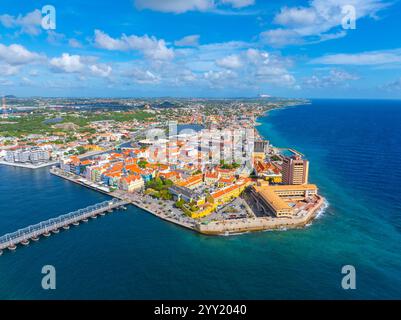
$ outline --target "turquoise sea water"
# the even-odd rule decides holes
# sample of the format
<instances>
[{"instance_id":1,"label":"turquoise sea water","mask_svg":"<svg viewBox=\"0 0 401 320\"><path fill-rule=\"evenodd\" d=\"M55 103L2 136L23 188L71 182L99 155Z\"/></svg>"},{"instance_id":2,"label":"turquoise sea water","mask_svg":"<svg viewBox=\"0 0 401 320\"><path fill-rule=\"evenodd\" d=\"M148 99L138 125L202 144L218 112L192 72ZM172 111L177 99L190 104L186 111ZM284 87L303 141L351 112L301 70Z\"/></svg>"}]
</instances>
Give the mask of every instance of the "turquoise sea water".
<instances>
[{"instance_id":1,"label":"turquoise sea water","mask_svg":"<svg viewBox=\"0 0 401 320\"><path fill-rule=\"evenodd\" d=\"M401 160L401 101L314 100L312 105L300 106L274 111L258 121L262 123L258 130L277 146L294 147L306 155L311 162L310 181L319 184L321 193L329 199L330 207L312 225L302 230L257 233L230 237L206 237L188 231L162 221L134 207L96 219L12 252L6 252L0 259L0 299L209 299L310 299L401 298L401 207L400 202ZM45 169L36 171L0 166L0 235L42 220L105 200L106 196L52 176ZM41 267L49 264L55 266L57 273L57 290L47 292L41 288ZM357 289L352 291L341 289L342 265L354 265L357 273Z\"/></svg>"}]
</instances>

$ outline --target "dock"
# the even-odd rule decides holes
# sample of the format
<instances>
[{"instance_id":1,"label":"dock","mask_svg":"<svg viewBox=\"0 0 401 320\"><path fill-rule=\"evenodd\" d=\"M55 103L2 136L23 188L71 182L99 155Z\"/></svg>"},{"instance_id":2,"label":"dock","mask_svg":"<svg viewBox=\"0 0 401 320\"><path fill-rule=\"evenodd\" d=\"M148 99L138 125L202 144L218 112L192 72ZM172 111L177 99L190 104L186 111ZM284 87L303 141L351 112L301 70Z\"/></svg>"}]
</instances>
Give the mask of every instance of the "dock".
<instances>
[{"instance_id":1,"label":"dock","mask_svg":"<svg viewBox=\"0 0 401 320\"><path fill-rule=\"evenodd\" d=\"M53 233L58 233L62 229L69 229L71 225L78 225L82 221L86 222L90 218L95 218L99 215L103 215L111 212L116 209L122 208L130 202L118 199L111 199L113 200L106 201L66 214L26 227L0 237L0 255L2 254L4 249L8 249L12 251L16 250L18 244L27 245L32 241L38 241L41 236L49 237Z\"/></svg>"}]
</instances>

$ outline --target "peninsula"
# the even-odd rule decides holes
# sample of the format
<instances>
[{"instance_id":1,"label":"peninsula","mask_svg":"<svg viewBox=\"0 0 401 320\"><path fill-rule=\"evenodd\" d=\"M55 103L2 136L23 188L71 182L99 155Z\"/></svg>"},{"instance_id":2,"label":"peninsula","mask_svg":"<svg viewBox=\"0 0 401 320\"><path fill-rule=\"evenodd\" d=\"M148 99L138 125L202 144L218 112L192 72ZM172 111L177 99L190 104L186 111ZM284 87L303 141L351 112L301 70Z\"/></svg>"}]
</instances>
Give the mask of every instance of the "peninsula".
<instances>
[{"instance_id":1,"label":"peninsula","mask_svg":"<svg viewBox=\"0 0 401 320\"><path fill-rule=\"evenodd\" d=\"M29 159L45 159L41 166L52 165L50 172L55 175L138 207L162 219L203 234L212 235L225 235L264 230L299 228L309 224L325 205L324 198L318 194L318 187L308 181L309 161L300 153L293 149L276 148L257 131L258 117L273 109L308 103L308 101L269 98L210 100L206 99L130 101L121 100L109 101L110 106L106 108L102 102L99 109L93 107L98 101L80 101L79 109L72 101L58 101L58 107L50 105L48 100L41 101L47 107L35 109L35 114L14 111L7 115L7 123L2 130L8 129L8 135L2 139L3 145L1 153L8 165L36 167L38 163L28 164Z\"/></svg>"}]
</instances>

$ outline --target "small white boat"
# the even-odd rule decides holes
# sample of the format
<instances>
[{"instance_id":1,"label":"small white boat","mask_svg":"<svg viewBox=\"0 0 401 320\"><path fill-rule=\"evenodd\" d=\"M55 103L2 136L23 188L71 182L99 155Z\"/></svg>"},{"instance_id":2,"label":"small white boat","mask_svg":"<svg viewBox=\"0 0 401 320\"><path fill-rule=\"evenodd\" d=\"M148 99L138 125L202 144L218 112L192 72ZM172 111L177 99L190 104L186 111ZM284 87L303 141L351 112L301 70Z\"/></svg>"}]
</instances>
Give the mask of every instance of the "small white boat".
<instances>
[{"instance_id":1,"label":"small white boat","mask_svg":"<svg viewBox=\"0 0 401 320\"><path fill-rule=\"evenodd\" d=\"M47 232L43 234L45 237L49 237L51 234L48 232Z\"/></svg>"},{"instance_id":2,"label":"small white boat","mask_svg":"<svg viewBox=\"0 0 401 320\"><path fill-rule=\"evenodd\" d=\"M32 237L31 240L37 242L35 241L39 241L39 237Z\"/></svg>"},{"instance_id":3,"label":"small white boat","mask_svg":"<svg viewBox=\"0 0 401 320\"><path fill-rule=\"evenodd\" d=\"M63 225L63 229L67 230L70 229L70 226L68 225L64 226Z\"/></svg>"},{"instance_id":4,"label":"small white boat","mask_svg":"<svg viewBox=\"0 0 401 320\"><path fill-rule=\"evenodd\" d=\"M78 226L79 224L79 222L74 222L73 224L74 226Z\"/></svg>"},{"instance_id":5,"label":"small white boat","mask_svg":"<svg viewBox=\"0 0 401 320\"><path fill-rule=\"evenodd\" d=\"M90 217L93 219L97 219L97 216L95 215Z\"/></svg>"},{"instance_id":6,"label":"small white boat","mask_svg":"<svg viewBox=\"0 0 401 320\"><path fill-rule=\"evenodd\" d=\"M10 249L8 250L14 251L18 248L14 245L11 246L7 248Z\"/></svg>"},{"instance_id":7,"label":"small white boat","mask_svg":"<svg viewBox=\"0 0 401 320\"><path fill-rule=\"evenodd\" d=\"M100 214L101 216L105 216L106 213L105 212L101 212Z\"/></svg>"},{"instance_id":8,"label":"small white boat","mask_svg":"<svg viewBox=\"0 0 401 320\"><path fill-rule=\"evenodd\" d=\"M82 221L86 223L88 222L88 219L83 219Z\"/></svg>"},{"instance_id":9,"label":"small white boat","mask_svg":"<svg viewBox=\"0 0 401 320\"><path fill-rule=\"evenodd\" d=\"M3 253L4 252L0 250L0 257Z\"/></svg>"},{"instance_id":10,"label":"small white boat","mask_svg":"<svg viewBox=\"0 0 401 320\"><path fill-rule=\"evenodd\" d=\"M52 231L54 234L58 234L60 232L58 231L60 230L56 229Z\"/></svg>"},{"instance_id":11,"label":"small white boat","mask_svg":"<svg viewBox=\"0 0 401 320\"><path fill-rule=\"evenodd\" d=\"M29 245L30 242L28 240L24 240L20 243L25 246Z\"/></svg>"}]
</instances>

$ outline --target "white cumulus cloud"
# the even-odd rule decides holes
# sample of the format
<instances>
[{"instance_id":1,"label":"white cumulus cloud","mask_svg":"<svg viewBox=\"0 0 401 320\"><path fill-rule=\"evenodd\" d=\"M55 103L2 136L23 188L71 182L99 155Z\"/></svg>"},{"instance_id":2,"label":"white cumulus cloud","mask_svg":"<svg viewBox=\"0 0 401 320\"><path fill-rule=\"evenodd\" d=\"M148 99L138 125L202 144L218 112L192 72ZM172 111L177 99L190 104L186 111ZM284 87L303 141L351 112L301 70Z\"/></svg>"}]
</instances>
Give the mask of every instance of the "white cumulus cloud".
<instances>
[{"instance_id":1,"label":"white cumulus cloud","mask_svg":"<svg viewBox=\"0 0 401 320\"><path fill-rule=\"evenodd\" d=\"M42 58L39 54L32 52L28 50L23 46L18 44L12 44L8 46L0 44L0 61L3 61L8 64L13 65L21 65L31 63L39 60Z\"/></svg>"},{"instance_id":2,"label":"white cumulus cloud","mask_svg":"<svg viewBox=\"0 0 401 320\"><path fill-rule=\"evenodd\" d=\"M90 65L89 68L92 74L96 76L103 77L109 77L112 71L112 67L108 65L104 64L92 64L94 65Z\"/></svg>"},{"instance_id":3,"label":"white cumulus cloud","mask_svg":"<svg viewBox=\"0 0 401 320\"><path fill-rule=\"evenodd\" d=\"M292 44L307 43L312 43L329 40L345 36L347 32L339 32L342 26L342 22L344 15L342 12L343 7L351 5L355 8L357 20L366 17L371 17L375 18L377 13L381 10L390 5L386 0L310 0L308 6L284 7L274 17L273 22L281 27L268 30L261 34L261 39L266 43L270 45L279 47Z\"/></svg>"},{"instance_id":4,"label":"white cumulus cloud","mask_svg":"<svg viewBox=\"0 0 401 320\"><path fill-rule=\"evenodd\" d=\"M216 61L216 64L221 67L229 69L236 69L242 67L242 62L239 56L237 55L230 55Z\"/></svg>"},{"instance_id":5,"label":"white cumulus cloud","mask_svg":"<svg viewBox=\"0 0 401 320\"><path fill-rule=\"evenodd\" d=\"M37 9L25 15L12 16L7 14L0 15L0 22L5 28L12 29L19 29L18 33L23 33L31 35L37 35L41 33L41 29L42 15L40 11Z\"/></svg>"},{"instance_id":6,"label":"white cumulus cloud","mask_svg":"<svg viewBox=\"0 0 401 320\"><path fill-rule=\"evenodd\" d=\"M149 37L148 35L140 36L134 35L128 36L124 34L119 38L116 39L111 37L107 34L99 30L95 30L95 44L100 48L109 50L126 51L130 51L130 50L142 52L146 58L157 60L169 60L174 58L174 53L173 49L167 47L166 42L162 39L158 39L154 37Z\"/></svg>"},{"instance_id":7,"label":"white cumulus cloud","mask_svg":"<svg viewBox=\"0 0 401 320\"><path fill-rule=\"evenodd\" d=\"M50 64L55 70L59 71L63 71L67 73L74 73L81 72L84 68L85 65L81 62L81 57L78 55L71 55L67 53L63 53L61 57L55 58L50 59Z\"/></svg>"}]
</instances>

